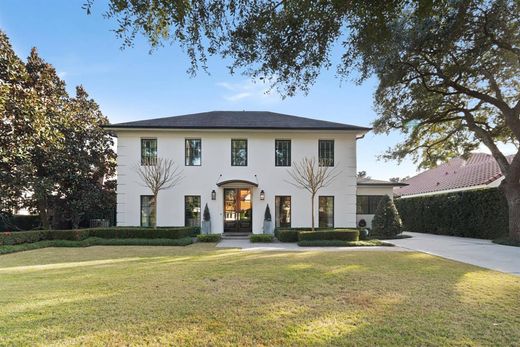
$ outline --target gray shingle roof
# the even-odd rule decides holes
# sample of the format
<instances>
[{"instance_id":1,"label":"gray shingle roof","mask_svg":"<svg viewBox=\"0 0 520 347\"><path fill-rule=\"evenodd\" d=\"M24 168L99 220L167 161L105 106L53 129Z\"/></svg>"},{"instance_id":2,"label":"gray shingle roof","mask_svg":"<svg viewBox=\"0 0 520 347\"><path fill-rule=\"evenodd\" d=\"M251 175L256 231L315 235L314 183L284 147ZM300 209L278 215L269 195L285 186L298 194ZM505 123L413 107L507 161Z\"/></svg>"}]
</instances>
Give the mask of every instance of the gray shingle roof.
<instances>
[{"instance_id":1,"label":"gray shingle roof","mask_svg":"<svg viewBox=\"0 0 520 347\"><path fill-rule=\"evenodd\" d=\"M264 111L214 111L207 112L145 120L113 124L104 127L110 129L140 128L159 129L285 129L308 130L347 130L364 132L371 130L369 128L296 116Z\"/></svg>"},{"instance_id":2,"label":"gray shingle roof","mask_svg":"<svg viewBox=\"0 0 520 347\"><path fill-rule=\"evenodd\" d=\"M403 186L409 185L407 183L399 182L393 182L389 181L379 180L368 178L357 178L357 185L360 186L390 186L394 187Z\"/></svg>"}]
</instances>

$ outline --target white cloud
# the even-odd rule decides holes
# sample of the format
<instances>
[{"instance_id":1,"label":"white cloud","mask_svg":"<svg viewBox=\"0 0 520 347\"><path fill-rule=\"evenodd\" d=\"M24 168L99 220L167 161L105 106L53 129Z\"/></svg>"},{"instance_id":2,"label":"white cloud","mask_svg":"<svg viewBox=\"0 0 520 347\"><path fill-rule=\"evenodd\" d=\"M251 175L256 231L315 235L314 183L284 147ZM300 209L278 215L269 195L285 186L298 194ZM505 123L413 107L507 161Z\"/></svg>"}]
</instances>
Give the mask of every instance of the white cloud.
<instances>
[{"instance_id":1,"label":"white cloud","mask_svg":"<svg viewBox=\"0 0 520 347\"><path fill-rule=\"evenodd\" d=\"M249 80L245 80L237 83L221 82L216 84L227 92L222 97L227 101L232 103L245 100L265 102L275 102L280 100L280 98L276 93L276 91L269 90L269 82L256 82Z\"/></svg>"}]
</instances>

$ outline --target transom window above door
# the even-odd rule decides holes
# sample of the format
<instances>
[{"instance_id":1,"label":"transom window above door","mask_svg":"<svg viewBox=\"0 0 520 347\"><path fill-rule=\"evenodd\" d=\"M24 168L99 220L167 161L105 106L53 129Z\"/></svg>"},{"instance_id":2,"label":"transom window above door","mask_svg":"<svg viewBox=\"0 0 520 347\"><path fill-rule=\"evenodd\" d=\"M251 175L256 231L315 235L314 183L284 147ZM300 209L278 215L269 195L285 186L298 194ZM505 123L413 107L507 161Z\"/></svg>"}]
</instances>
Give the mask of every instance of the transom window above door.
<instances>
[{"instance_id":1,"label":"transom window above door","mask_svg":"<svg viewBox=\"0 0 520 347\"><path fill-rule=\"evenodd\" d=\"M201 164L201 139L185 139L185 165L188 166L200 166Z\"/></svg>"},{"instance_id":2,"label":"transom window above door","mask_svg":"<svg viewBox=\"0 0 520 347\"><path fill-rule=\"evenodd\" d=\"M291 140L275 140L275 166L291 166Z\"/></svg>"},{"instance_id":3,"label":"transom window above door","mask_svg":"<svg viewBox=\"0 0 520 347\"><path fill-rule=\"evenodd\" d=\"M231 139L231 166L247 166L248 153L247 152L248 148L247 147L247 139Z\"/></svg>"}]
</instances>

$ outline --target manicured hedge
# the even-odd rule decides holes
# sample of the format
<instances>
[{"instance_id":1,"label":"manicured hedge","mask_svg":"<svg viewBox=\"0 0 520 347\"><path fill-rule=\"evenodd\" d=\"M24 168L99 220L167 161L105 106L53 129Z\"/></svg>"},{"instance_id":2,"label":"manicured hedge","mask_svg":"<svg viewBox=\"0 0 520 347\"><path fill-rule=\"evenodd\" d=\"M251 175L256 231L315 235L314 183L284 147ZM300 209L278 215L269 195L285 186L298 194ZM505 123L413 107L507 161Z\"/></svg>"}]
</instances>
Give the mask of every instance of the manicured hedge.
<instances>
[{"instance_id":1,"label":"manicured hedge","mask_svg":"<svg viewBox=\"0 0 520 347\"><path fill-rule=\"evenodd\" d=\"M200 229L196 227L183 227L159 228L155 229L149 228L127 227L118 227L114 228L101 228L68 230L42 230L15 232L4 232L0 233L0 245L12 245L37 242L44 240L61 240L80 241L92 237L106 239L179 239L194 236Z\"/></svg>"},{"instance_id":2,"label":"manicured hedge","mask_svg":"<svg viewBox=\"0 0 520 347\"><path fill-rule=\"evenodd\" d=\"M355 241L359 241L359 230L355 229L333 229L335 230L319 231L303 231L298 234L299 241L329 240Z\"/></svg>"},{"instance_id":3,"label":"manicured hedge","mask_svg":"<svg viewBox=\"0 0 520 347\"><path fill-rule=\"evenodd\" d=\"M276 229L275 232L275 237L281 242L297 242L298 240L298 235L300 231L296 229ZM307 227L305 230L309 230Z\"/></svg>"},{"instance_id":4,"label":"manicured hedge","mask_svg":"<svg viewBox=\"0 0 520 347\"><path fill-rule=\"evenodd\" d=\"M221 234L199 234L201 235L197 235L197 240L200 242L219 242L221 239Z\"/></svg>"},{"instance_id":5,"label":"manicured hedge","mask_svg":"<svg viewBox=\"0 0 520 347\"><path fill-rule=\"evenodd\" d=\"M255 243L268 243L273 242L274 235L264 234L252 234L250 237L250 242Z\"/></svg>"},{"instance_id":6,"label":"manicured hedge","mask_svg":"<svg viewBox=\"0 0 520 347\"><path fill-rule=\"evenodd\" d=\"M122 238L126 239L131 238L143 238L141 239L157 238L176 239L186 237L193 236L198 232L199 228L195 227L191 227L157 228L158 229L133 227L128 228L122 227L116 228L97 228L89 229L89 237L110 238Z\"/></svg>"},{"instance_id":7,"label":"manicured hedge","mask_svg":"<svg viewBox=\"0 0 520 347\"><path fill-rule=\"evenodd\" d=\"M412 198L404 198L396 199L395 203L401 217L405 231L478 238L493 239L508 235L508 212L507 203L503 194L498 188L467 191Z\"/></svg>"},{"instance_id":8,"label":"manicured hedge","mask_svg":"<svg viewBox=\"0 0 520 347\"><path fill-rule=\"evenodd\" d=\"M47 231L36 230L38 231L29 231L7 232L0 232L0 245L14 245L26 243L31 243L36 242L47 239Z\"/></svg>"}]
</instances>

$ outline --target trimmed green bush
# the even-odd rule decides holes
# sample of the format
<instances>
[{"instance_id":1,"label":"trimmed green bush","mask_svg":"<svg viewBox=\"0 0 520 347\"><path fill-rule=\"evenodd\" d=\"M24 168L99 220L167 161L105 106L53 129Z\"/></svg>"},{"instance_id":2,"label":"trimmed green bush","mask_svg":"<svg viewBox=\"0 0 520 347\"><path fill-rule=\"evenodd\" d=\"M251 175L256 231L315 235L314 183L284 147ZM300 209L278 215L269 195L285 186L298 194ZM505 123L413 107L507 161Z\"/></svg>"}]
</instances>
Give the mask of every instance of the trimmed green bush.
<instances>
[{"instance_id":1,"label":"trimmed green bush","mask_svg":"<svg viewBox=\"0 0 520 347\"><path fill-rule=\"evenodd\" d=\"M388 239L395 238L398 234L402 233L402 222L397 209L393 201L388 195L384 195L381 199L376 210L372 223L372 232L370 237Z\"/></svg>"},{"instance_id":2,"label":"trimmed green bush","mask_svg":"<svg viewBox=\"0 0 520 347\"><path fill-rule=\"evenodd\" d=\"M298 245L304 247L359 247L380 246L393 246L392 244L380 241L380 240L353 241L334 240L306 240L302 241L298 241Z\"/></svg>"},{"instance_id":3,"label":"trimmed green bush","mask_svg":"<svg viewBox=\"0 0 520 347\"><path fill-rule=\"evenodd\" d=\"M28 231L8 232L4 232L0 233L0 245L14 245L26 243L32 243L47 239L47 232L40 230L33 231Z\"/></svg>"},{"instance_id":4,"label":"trimmed green bush","mask_svg":"<svg viewBox=\"0 0 520 347\"><path fill-rule=\"evenodd\" d=\"M298 237L299 241L329 240L355 241L359 241L359 231L355 229L333 229L335 230L319 231L303 231L299 233Z\"/></svg>"},{"instance_id":5,"label":"trimmed green bush","mask_svg":"<svg viewBox=\"0 0 520 347\"><path fill-rule=\"evenodd\" d=\"M273 242L274 235L264 234L252 234L250 237L250 242L255 243L268 243Z\"/></svg>"},{"instance_id":6,"label":"trimmed green bush","mask_svg":"<svg viewBox=\"0 0 520 347\"><path fill-rule=\"evenodd\" d=\"M200 242L219 242L221 239L221 234L199 234L201 235L197 235L197 240Z\"/></svg>"},{"instance_id":7,"label":"trimmed green bush","mask_svg":"<svg viewBox=\"0 0 520 347\"><path fill-rule=\"evenodd\" d=\"M191 237L199 231L199 227L167 227L154 229L152 228L126 227L118 227L114 228L99 228L85 229L63 230L42 230L9 232L4 232L0 233L0 245L13 245L25 243L31 243L46 240L63 240L78 241L86 239L90 237L94 237L106 239L130 239L134 238L141 239L177 239Z\"/></svg>"},{"instance_id":8,"label":"trimmed green bush","mask_svg":"<svg viewBox=\"0 0 520 347\"><path fill-rule=\"evenodd\" d=\"M48 230L47 233L47 238L45 239L54 240L67 240L78 241L83 240L88 238L90 233L89 229L78 229L74 230Z\"/></svg>"},{"instance_id":9,"label":"trimmed green bush","mask_svg":"<svg viewBox=\"0 0 520 347\"><path fill-rule=\"evenodd\" d=\"M89 237L112 238L122 238L126 239L131 238L152 239L156 238L175 239L193 236L199 231L199 227L163 227L154 229L152 228L128 227L118 227L114 228L97 228L89 229Z\"/></svg>"},{"instance_id":10,"label":"trimmed green bush","mask_svg":"<svg viewBox=\"0 0 520 347\"><path fill-rule=\"evenodd\" d=\"M297 242L298 240L298 235L300 231L299 230L291 229L277 229L279 230L275 230L275 235L277 239L281 242ZM309 229L304 229L307 230Z\"/></svg>"},{"instance_id":11,"label":"trimmed green bush","mask_svg":"<svg viewBox=\"0 0 520 347\"><path fill-rule=\"evenodd\" d=\"M396 199L395 203L400 214L406 231L465 237L492 239L504 237L508 235L508 206L503 194L497 187L492 189L474 190L420 197Z\"/></svg>"}]
</instances>

